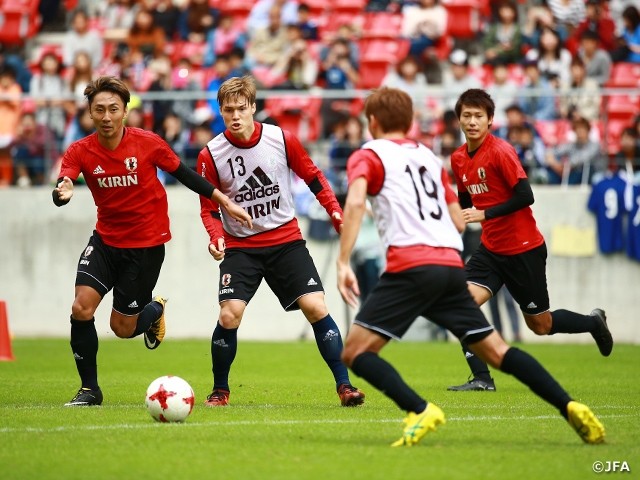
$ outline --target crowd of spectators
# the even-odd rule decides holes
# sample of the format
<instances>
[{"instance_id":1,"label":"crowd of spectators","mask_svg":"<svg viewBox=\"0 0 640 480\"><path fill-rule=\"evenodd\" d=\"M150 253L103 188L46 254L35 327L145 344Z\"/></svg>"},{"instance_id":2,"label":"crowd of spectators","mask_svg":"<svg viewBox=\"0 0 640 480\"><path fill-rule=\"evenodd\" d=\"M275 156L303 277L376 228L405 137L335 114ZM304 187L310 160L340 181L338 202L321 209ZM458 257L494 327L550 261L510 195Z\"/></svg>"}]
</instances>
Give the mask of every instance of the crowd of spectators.
<instances>
[{"instance_id":1,"label":"crowd of spectators","mask_svg":"<svg viewBox=\"0 0 640 480\"><path fill-rule=\"evenodd\" d=\"M82 92L88 81L100 75L115 75L125 80L133 93L127 124L154 130L187 162L194 160L199 148L224 129L215 95L222 82L233 76L253 74L262 90L300 90L320 88L326 92L371 86L370 72L363 70L365 50L371 39L362 21L363 15L384 15L397 21L397 43L401 56L387 63L387 70L373 86L383 85L403 89L414 99L415 121L410 134L433 148L445 161L462 139L452 111L458 95L468 88L486 88L496 101L495 132L513 144L533 181L551 183L582 183L616 164L614 158L631 155L628 138L640 136L640 119L633 118L640 105L635 97L636 111L628 109L623 126L618 122L615 132L605 130L606 107L600 89L609 85L615 64L640 64L640 13L632 0L579 0L479 1L477 12L481 26L470 43L448 38L449 6L456 0L374 0L362 2L362 11L332 16L329 0L323 10L314 2L283 0L257 0L244 15L233 9L233 3L214 0L77 0L77 9L68 13L63 42L45 45L26 59L24 50L0 48L0 185L30 185L49 181L49 168L70 143L93 131ZM322 117L319 138L328 140L329 159L357 143L347 133L362 128L362 101L325 93L317 113ZM201 99L168 96L162 99L141 100L144 92L203 92ZM445 44L445 53L436 64L443 72L438 78L446 96L428 94L430 88L436 86L429 72ZM269 118L269 110L261 100L259 118ZM18 101L20 93L33 100Z\"/></svg>"}]
</instances>

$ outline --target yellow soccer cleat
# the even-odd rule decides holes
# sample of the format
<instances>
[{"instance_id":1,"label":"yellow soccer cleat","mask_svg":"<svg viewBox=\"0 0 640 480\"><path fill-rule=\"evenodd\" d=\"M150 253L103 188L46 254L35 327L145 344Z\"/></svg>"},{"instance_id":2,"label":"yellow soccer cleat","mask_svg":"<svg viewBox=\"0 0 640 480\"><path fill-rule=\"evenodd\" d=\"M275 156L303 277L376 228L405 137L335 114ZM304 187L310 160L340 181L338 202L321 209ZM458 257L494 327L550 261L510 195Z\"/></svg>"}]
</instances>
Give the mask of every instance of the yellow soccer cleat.
<instances>
[{"instance_id":1,"label":"yellow soccer cleat","mask_svg":"<svg viewBox=\"0 0 640 480\"><path fill-rule=\"evenodd\" d=\"M391 445L392 447L403 446L411 446L416 444L430 431L436 431L437 425L446 423L444 412L433 403L428 403L426 409L422 412L418 414L410 411L404 421L404 431L402 437Z\"/></svg>"},{"instance_id":2,"label":"yellow soccer cleat","mask_svg":"<svg viewBox=\"0 0 640 480\"><path fill-rule=\"evenodd\" d=\"M152 299L162 305L163 309L161 316L155 321L151 325L148 331L144 333L144 338L145 344L148 349L153 349L157 348L164 338L166 329L165 322L165 307L168 300L163 298L160 296L156 296Z\"/></svg>"},{"instance_id":3,"label":"yellow soccer cleat","mask_svg":"<svg viewBox=\"0 0 640 480\"><path fill-rule=\"evenodd\" d=\"M568 420L569 424L573 427L585 443L595 444L602 443L605 437L605 430L603 425L595 416L588 406L572 400L567 406Z\"/></svg>"}]
</instances>

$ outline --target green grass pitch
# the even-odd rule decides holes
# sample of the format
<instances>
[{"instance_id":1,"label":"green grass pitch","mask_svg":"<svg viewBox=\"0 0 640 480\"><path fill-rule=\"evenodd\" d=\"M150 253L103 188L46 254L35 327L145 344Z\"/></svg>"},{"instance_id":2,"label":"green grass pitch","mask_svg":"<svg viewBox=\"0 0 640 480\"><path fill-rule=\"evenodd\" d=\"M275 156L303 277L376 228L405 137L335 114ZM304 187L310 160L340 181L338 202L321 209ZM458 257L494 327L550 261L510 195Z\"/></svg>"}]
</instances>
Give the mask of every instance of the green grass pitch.
<instances>
[{"instance_id":1,"label":"green grass pitch","mask_svg":"<svg viewBox=\"0 0 640 480\"><path fill-rule=\"evenodd\" d=\"M591 469L595 461L627 461L633 478L640 473L640 346L616 345L610 358L602 358L594 345L559 345L537 344L521 346L542 362L576 400L588 404L606 426L606 444L586 446L555 410L510 376L494 371L498 392L447 392L446 387L466 380L467 368L457 343L392 343L382 352L416 390L445 410L448 422L412 448L391 448L389 444L401 436L403 413L389 399L355 376L351 381L368 395L364 407L340 408L331 377L313 342L287 343L241 342L231 376L231 407L210 409L201 405L211 388L209 341L196 340L180 341L167 339L157 351L146 351L141 340L103 340L99 352L99 379L105 398L102 407L63 408L79 386L68 341L57 339L18 339L12 343L16 362L0 362L0 479L173 479L202 478L249 479L514 479L577 479L598 477ZM151 380L166 374L180 375L191 384L196 394L196 408L184 424L160 424L153 421L144 408L144 394Z\"/></svg>"}]
</instances>

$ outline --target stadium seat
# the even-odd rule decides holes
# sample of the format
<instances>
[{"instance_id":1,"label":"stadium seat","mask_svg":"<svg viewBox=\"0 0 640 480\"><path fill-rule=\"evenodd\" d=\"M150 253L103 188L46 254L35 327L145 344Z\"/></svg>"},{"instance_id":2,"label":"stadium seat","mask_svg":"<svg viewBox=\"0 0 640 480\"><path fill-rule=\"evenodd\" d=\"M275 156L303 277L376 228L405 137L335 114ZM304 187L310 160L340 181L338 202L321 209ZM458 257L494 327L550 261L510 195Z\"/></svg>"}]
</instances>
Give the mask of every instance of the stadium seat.
<instances>
[{"instance_id":1,"label":"stadium seat","mask_svg":"<svg viewBox=\"0 0 640 480\"><path fill-rule=\"evenodd\" d=\"M640 112L639 95L613 95L608 97L603 97L602 101L603 103L603 109L606 113L609 119L614 119L631 120Z\"/></svg>"},{"instance_id":2,"label":"stadium seat","mask_svg":"<svg viewBox=\"0 0 640 480\"><path fill-rule=\"evenodd\" d=\"M39 8L40 0L0 0L0 12L5 13L33 14L37 14Z\"/></svg>"},{"instance_id":3,"label":"stadium seat","mask_svg":"<svg viewBox=\"0 0 640 480\"><path fill-rule=\"evenodd\" d=\"M367 0L330 0L329 2L334 11L342 13L357 14L362 13L368 2Z\"/></svg>"},{"instance_id":4,"label":"stadium seat","mask_svg":"<svg viewBox=\"0 0 640 480\"><path fill-rule=\"evenodd\" d=\"M362 31L364 26L365 18L364 14L355 14L347 13L333 12L326 17L326 22L323 18L318 24L318 33L321 40L333 40L338 29L342 25L349 25L356 31Z\"/></svg>"},{"instance_id":5,"label":"stadium seat","mask_svg":"<svg viewBox=\"0 0 640 480\"><path fill-rule=\"evenodd\" d=\"M534 126L546 146L554 146L563 143L567 141L567 135L571 130L571 123L567 120L544 120L535 122Z\"/></svg>"},{"instance_id":6,"label":"stadium seat","mask_svg":"<svg viewBox=\"0 0 640 480\"><path fill-rule=\"evenodd\" d=\"M360 62L385 62L394 64L406 57L409 51L410 43L407 39L363 39L359 41L360 51Z\"/></svg>"},{"instance_id":7,"label":"stadium seat","mask_svg":"<svg viewBox=\"0 0 640 480\"><path fill-rule=\"evenodd\" d=\"M177 42L173 54L170 56L172 64L174 64L183 58L187 59L196 67L202 66L207 46L206 42L199 43L186 41L188 42Z\"/></svg>"},{"instance_id":8,"label":"stadium seat","mask_svg":"<svg viewBox=\"0 0 640 480\"><path fill-rule=\"evenodd\" d=\"M522 66L517 64L511 64L507 66L508 70L508 78L517 85L520 86L524 84L525 77L524 70Z\"/></svg>"},{"instance_id":9,"label":"stadium seat","mask_svg":"<svg viewBox=\"0 0 640 480\"><path fill-rule=\"evenodd\" d=\"M401 36L402 16L403 15L383 12L370 12L364 14L364 23L362 33L363 37L374 38L391 38L396 39Z\"/></svg>"},{"instance_id":10,"label":"stadium seat","mask_svg":"<svg viewBox=\"0 0 640 480\"><path fill-rule=\"evenodd\" d=\"M632 127L633 123L629 121L621 119L609 119L606 124L606 128L603 129L603 142L609 155L613 155L619 152L621 147L620 140L622 132L625 128Z\"/></svg>"},{"instance_id":11,"label":"stadium seat","mask_svg":"<svg viewBox=\"0 0 640 480\"><path fill-rule=\"evenodd\" d=\"M457 39L475 39L480 29L480 13L481 3L476 0L453 0L443 4L447 11L447 34Z\"/></svg>"},{"instance_id":12,"label":"stadium seat","mask_svg":"<svg viewBox=\"0 0 640 480\"><path fill-rule=\"evenodd\" d=\"M480 66L469 66L469 74L478 79L481 83L483 87L486 87L493 83L493 71L491 65L484 65Z\"/></svg>"},{"instance_id":13,"label":"stadium seat","mask_svg":"<svg viewBox=\"0 0 640 480\"><path fill-rule=\"evenodd\" d=\"M327 10L327 0L304 0L303 2L299 2L305 4L309 7L310 15L314 17L321 14Z\"/></svg>"},{"instance_id":14,"label":"stadium seat","mask_svg":"<svg viewBox=\"0 0 640 480\"><path fill-rule=\"evenodd\" d=\"M272 96L265 101L265 108L273 118L275 118L279 127L290 132L302 142L316 141L320 136L321 128L320 107L322 102L322 98L307 96L290 96L278 97Z\"/></svg>"},{"instance_id":15,"label":"stadium seat","mask_svg":"<svg viewBox=\"0 0 640 480\"><path fill-rule=\"evenodd\" d=\"M447 59L453 49L454 44L453 37L445 35L438 39L433 47L433 51L435 56L439 61L443 61Z\"/></svg>"},{"instance_id":16,"label":"stadium seat","mask_svg":"<svg viewBox=\"0 0 640 480\"><path fill-rule=\"evenodd\" d=\"M218 6L215 8L218 8L222 14L226 14L234 16L237 15L243 15L248 16L251 10L255 4L257 0L234 0L232 1L226 1L218 2Z\"/></svg>"},{"instance_id":17,"label":"stadium seat","mask_svg":"<svg viewBox=\"0 0 640 480\"><path fill-rule=\"evenodd\" d=\"M625 87L636 88L640 86L640 64L632 63L626 63L623 62L619 63L614 63L612 66L611 73L607 85L611 87Z\"/></svg>"},{"instance_id":18,"label":"stadium seat","mask_svg":"<svg viewBox=\"0 0 640 480\"><path fill-rule=\"evenodd\" d=\"M360 80L357 86L358 88L367 89L372 89L380 87L383 80L389 71L392 64L386 61L369 61L367 62L361 62L359 70Z\"/></svg>"},{"instance_id":19,"label":"stadium seat","mask_svg":"<svg viewBox=\"0 0 640 480\"><path fill-rule=\"evenodd\" d=\"M34 36L39 30L41 22L41 17L38 12L32 13L27 13L16 11L12 9L3 10L6 5L3 5L3 9L0 12L0 42L7 44L22 44L26 39Z\"/></svg>"}]
</instances>

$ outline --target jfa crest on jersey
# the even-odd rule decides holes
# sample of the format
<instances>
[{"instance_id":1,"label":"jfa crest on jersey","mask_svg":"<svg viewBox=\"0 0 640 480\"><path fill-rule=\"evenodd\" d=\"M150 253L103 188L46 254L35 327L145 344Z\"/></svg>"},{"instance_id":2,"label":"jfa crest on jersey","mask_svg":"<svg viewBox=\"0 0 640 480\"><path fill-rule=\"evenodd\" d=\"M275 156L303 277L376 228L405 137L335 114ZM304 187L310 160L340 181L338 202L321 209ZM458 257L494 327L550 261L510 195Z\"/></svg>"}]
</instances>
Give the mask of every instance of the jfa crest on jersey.
<instances>
[{"instance_id":1,"label":"jfa crest on jersey","mask_svg":"<svg viewBox=\"0 0 640 480\"><path fill-rule=\"evenodd\" d=\"M253 220L253 229L248 228L229 218L224 210L221 211L221 217L226 231L235 237L246 237L274 229L292 220L295 212L290 183L290 170L288 165L283 133L280 128L263 123L261 137L254 147L244 148L233 145L223 134L217 136L206 145L211 153L220 183L220 190L249 213Z\"/></svg>"},{"instance_id":2,"label":"jfa crest on jersey","mask_svg":"<svg viewBox=\"0 0 640 480\"><path fill-rule=\"evenodd\" d=\"M381 190L371 198L375 222L385 248L418 245L451 248L461 251L463 246L461 238L450 216L441 179L442 173L442 162L431 151L421 144L400 145L388 140L380 139L367 142L362 148L374 151L380 159L384 167L384 179Z\"/></svg>"}]
</instances>

